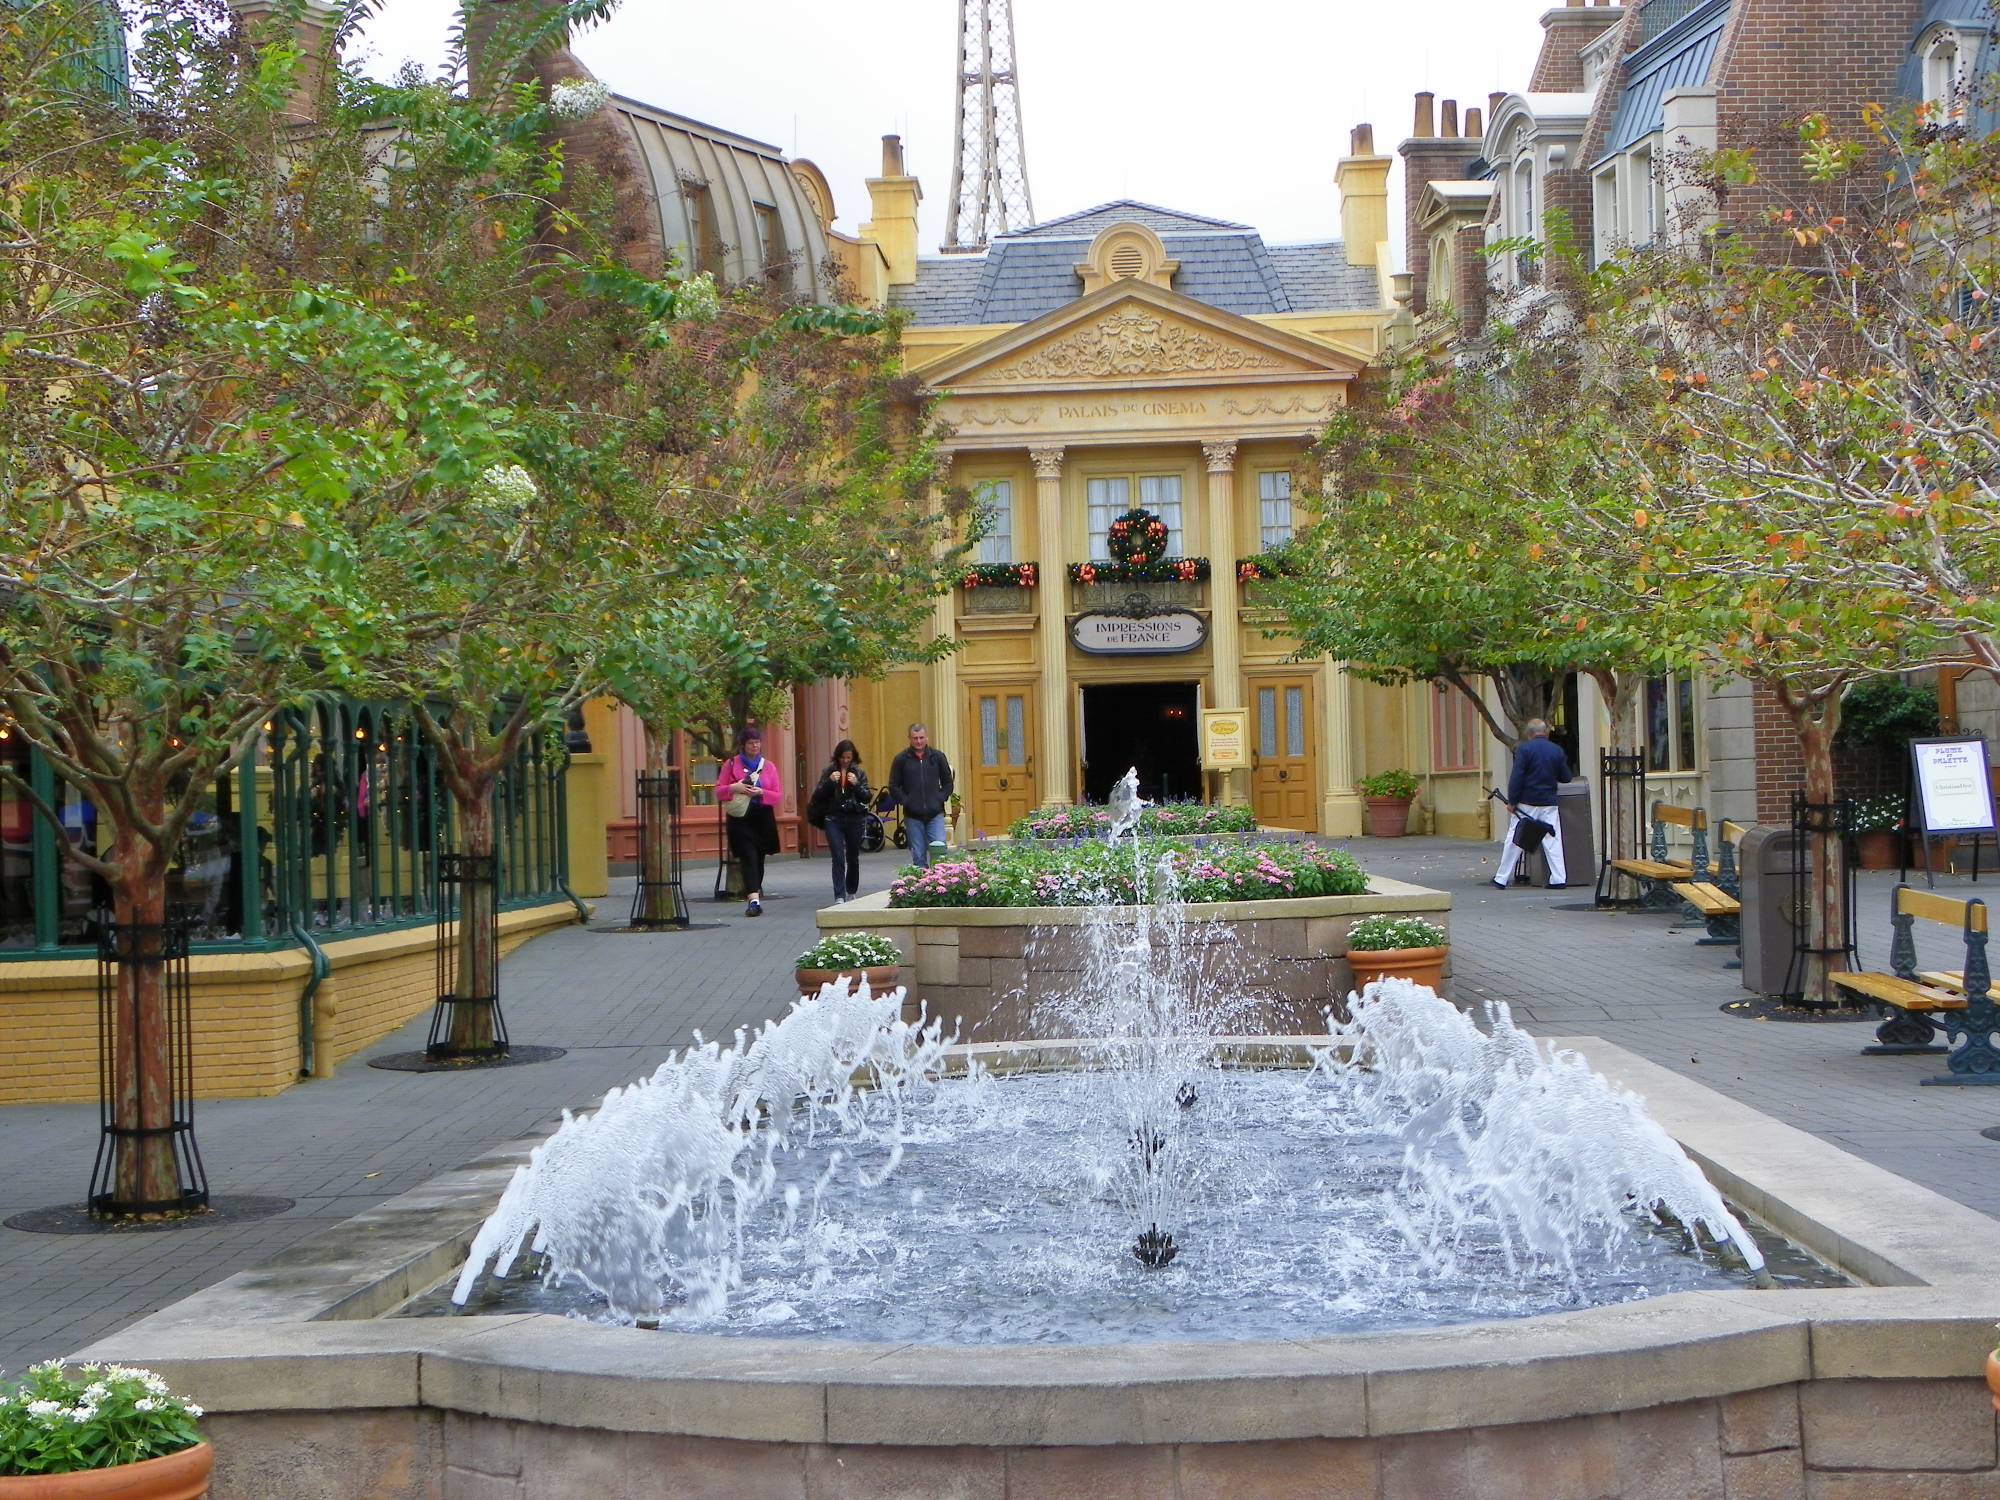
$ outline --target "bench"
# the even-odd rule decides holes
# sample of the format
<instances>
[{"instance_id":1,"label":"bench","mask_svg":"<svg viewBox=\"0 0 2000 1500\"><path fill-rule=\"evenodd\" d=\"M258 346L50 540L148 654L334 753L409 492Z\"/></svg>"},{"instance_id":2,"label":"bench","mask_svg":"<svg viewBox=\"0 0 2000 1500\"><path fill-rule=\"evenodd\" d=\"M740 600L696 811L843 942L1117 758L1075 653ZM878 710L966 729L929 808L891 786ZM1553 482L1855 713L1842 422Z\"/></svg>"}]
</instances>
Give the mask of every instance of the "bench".
<instances>
[{"instance_id":1,"label":"bench","mask_svg":"<svg viewBox=\"0 0 2000 1500\"><path fill-rule=\"evenodd\" d=\"M1709 879L1706 810L1655 801L1651 809L1651 833L1649 857L1641 859L1614 859L1608 862L1610 869L1634 878L1645 886L1647 905L1672 905L1672 898L1667 889L1676 882L1704 883ZM1668 858L1667 829L1670 825L1688 829L1693 841L1692 859L1687 862Z\"/></svg>"},{"instance_id":2,"label":"bench","mask_svg":"<svg viewBox=\"0 0 2000 1500\"><path fill-rule=\"evenodd\" d=\"M2000 1018L1989 992L1987 907L1980 899L1963 900L1898 884L1892 897L1891 971L1841 973L1830 976L1832 984L1883 1012L1885 1018L1876 1031L1877 1043L1862 1050L1871 1055L1947 1052L1948 1073L1923 1080L1927 1084L2000 1084L2000 1053L1991 1040ZM1964 967L1958 971L1918 971L1913 922L1919 918L1957 929L1964 938ZM1942 1026L1948 1043L1940 1048L1935 1039Z\"/></svg>"},{"instance_id":3,"label":"bench","mask_svg":"<svg viewBox=\"0 0 2000 1500\"><path fill-rule=\"evenodd\" d=\"M1697 941L1703 945L1735 945L1740 942L1740 923L1741 909L1737 849L1747 827L1725 819L1717 828L1717 866L1713 882L1691 879L1672 883L1670 887L1705 923L1708 934Z\"/></svg>"}]
</instances>

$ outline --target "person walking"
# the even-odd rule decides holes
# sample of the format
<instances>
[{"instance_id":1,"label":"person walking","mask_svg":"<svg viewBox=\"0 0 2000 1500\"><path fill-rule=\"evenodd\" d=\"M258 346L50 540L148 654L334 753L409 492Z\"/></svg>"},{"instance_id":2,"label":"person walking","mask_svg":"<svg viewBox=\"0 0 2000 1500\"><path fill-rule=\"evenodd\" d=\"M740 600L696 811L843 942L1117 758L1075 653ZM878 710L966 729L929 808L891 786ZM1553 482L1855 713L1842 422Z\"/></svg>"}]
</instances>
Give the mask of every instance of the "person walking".
<instances>
[{"instance_id":1,"label":"person walking","mask_svg":"<svg viewBox=\"0 0 2000 1500\"><path fill-rule=\"evenodd\" d=\"M1514 836L1523 820L1535 820L1547 826L1550 832L1540 841L1548 872L1547 889L1563 889L1566 885L1566 871L1557 802L1557 787L1574 778L1566 753L1548 738L1550 726L1543 720L1533 719L1525 727L1526 737L1515 751L1506 800L1511 816L1501 863L1492 884L1498 889L1507 890L1524 851Z\"/></svg>"},{"instance_id":2,"label":"person walking","mask_svg":"<svg viewBox=\"0 0 2000 1500\"><path fill-rule=\"evenodd\" d=\"M920 723L909 726L909 747L898 753L892 762L885 787L894 801L903 808L912 864L921 869L929 866L931 843L945 844L947 837L946 809L954 788L953 772L945 755L928 744L927 727Z\"/></svg>"},{"instance_id":3,"label":"person walking","mask_svg":"<svg viewBox=\"0 0 2000 1500\"><path fill-rule=\"evenodd\" d=\"M869 782L854 742L845 738L835 746L831 761L822 773L808 808L808 821L824 829L830 846L835 903L843 903L858 894L862 842L871 800Z\"/></svg>"},{"instance_id":4,"label":"person walking","mask_svg":"<svg viewBox=\"0 0 2000 1500\"><path fill-rule=\"evenodd\" d=\"M762 736L756 729L744 729L738 738L739 752L725 761L717 777L716 796L725 813L728 846L739 867L746 899L746 916L762 915L761 889L766 857L780 850L775 811L784 796L778 766L763 755Z\"/></svg>"}]
</instances>

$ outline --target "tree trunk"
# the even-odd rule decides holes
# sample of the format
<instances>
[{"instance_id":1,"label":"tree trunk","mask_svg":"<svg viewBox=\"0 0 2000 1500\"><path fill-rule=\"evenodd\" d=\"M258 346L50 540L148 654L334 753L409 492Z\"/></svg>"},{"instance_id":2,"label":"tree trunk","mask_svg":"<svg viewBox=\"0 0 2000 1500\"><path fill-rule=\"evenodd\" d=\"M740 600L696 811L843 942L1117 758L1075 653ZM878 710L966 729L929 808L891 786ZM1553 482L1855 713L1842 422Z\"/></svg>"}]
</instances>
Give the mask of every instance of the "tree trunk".
<instances>
[{"instance_id":1,"label":"tree trunk","mask_svg":"<svg viewBox=\"0 0 2000 1500\"><path fill-rule=\"evenodd\" d=\"M664 799L655 798L641 808L642 820L638 854L639 877L644 898L641 916L645 923L663 924L671 922L675 916L673 896L668 884L672 874L672 809ZM658 734L647 726L647 775L665 778L671 770L672 733Z\"/></svg>"},{"instance_id":2,"label":"tree trunk","mask_svg":"<svg viewBox=\"0 0 2000 1500\"><path fill-rule=\"evenodd\" d=\"M1615 755L1639 754L1642 747L1640 708L1645 678L1641 673L1594 668L1589 673L1605 701L1610 721L1610 751ZM1634 808L1626 795L1605 799L1606 819L1604 860L1634 859L1644 856L1644 810ZM1614 871L1617 895L1630 896L1635 883L1632 877Z\"/></svg>"},{"instance_id":3,"label":"tree trunk","mask_svg":"<svg viewBox=\"0 0 2000 1500\"><path fill-rule=\"evenodd\" d=\"M1562 690L1562 675L1522 663L1492 673L1502 708L1513 730L1515 744L1526 738L1525 725L1532 720L1551 721Z\"/></svg>"},{"instance_id":4,"label":"tree trunk","mask_svg":"<svg viewBox=\"0 0 2000 1500\"><path fill-rule=\"evenodd\" d=\"M166 862L159 849L133 828L116 828L113 842L112 915L119 932L121 958L115 973L114 1066L111 1107L113 1127L149 1133L113 1136L112 1192L123 1203L168 1203L178 1198L180 1189L172 1136L171 1020L165 976ZM154 788L134 789L138 815L157 826L161 822L165 796Z\"/></svg>"},{"instance_id":5,"label":"tree trunk","mask_svg":"<svg viewBox=\"0 0 2000 1500\"><path fill-rule=\"evenodd\" d=\"M454 998L497 1000L498 879L470 879L461 887ZM494 774L489 771L468 777L465 789L469 795L459 798L460 850L477 870L495 870ZM456 1052L469 1053L491 1050L495 1044L492 1004L455 1006L449 1041Z\"/></svg>"},{"instance_id":6,"label":"tree trunk","mask_svg":"<svg viewBox=\"0 0 2000 1500\"><path fill-rule=\"evenodd\" d=\"M1835 799L1833 740L1839 724L1843 684L1817 692L1801 689L1780 678L1775 684L1777 695L1791 717L1802 753L1804 794L1809 803L1830 805ZM1835 947L1846 931L1844 839L1835 832L1814 833L1807 848L1812 872L1809 888L1807 920L1809 948L1820 951ZM1805 999L1822 1004L1838 1003L1827 976L1846 967L1841 955L1817 951L1806 954L1801 989Z\"/></svg>"}]
</instances>

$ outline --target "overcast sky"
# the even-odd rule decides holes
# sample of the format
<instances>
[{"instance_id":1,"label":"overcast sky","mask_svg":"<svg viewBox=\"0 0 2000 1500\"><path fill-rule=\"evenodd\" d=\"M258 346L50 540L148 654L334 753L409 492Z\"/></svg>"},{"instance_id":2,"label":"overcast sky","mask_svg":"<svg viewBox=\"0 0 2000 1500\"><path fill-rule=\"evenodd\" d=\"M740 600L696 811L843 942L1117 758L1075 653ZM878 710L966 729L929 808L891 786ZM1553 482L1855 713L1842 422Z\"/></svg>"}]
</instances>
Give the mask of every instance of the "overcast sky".
<instances>
[{"instance_id":1,"label":"overcast sky","mask_svg":"<svg viewBox=\"0 0 2000 1500\"><path fill-rule=\"evenodd\" d=\"M1413 93L1422 88L1481 107L1489 91L1523 89L1541 39L1539 18L1554 0L1430 0L1423 5L1335 0L1158 0L1148 8L1106 0L1013 0L1030 186L1041 220L1123 196L1252 224L1275 244L1339 236L1334 170L1355 122L1372 121L1380 151L1390 151L1410 130ZM942 240L952 165L956 0L739 0L697 5L671 0L627 0L611 21L576 38L575 52L613 90L768 142L815 161L832 181L841 227L850 231L869 216L863 179L879 171L881 135L902 133L911 171L923 181L922 246L930 254ZM432 64L441 56L451 0L389 0L367 38L372 66L391 67L408 56Z\"/></svg>"}]
</instances>

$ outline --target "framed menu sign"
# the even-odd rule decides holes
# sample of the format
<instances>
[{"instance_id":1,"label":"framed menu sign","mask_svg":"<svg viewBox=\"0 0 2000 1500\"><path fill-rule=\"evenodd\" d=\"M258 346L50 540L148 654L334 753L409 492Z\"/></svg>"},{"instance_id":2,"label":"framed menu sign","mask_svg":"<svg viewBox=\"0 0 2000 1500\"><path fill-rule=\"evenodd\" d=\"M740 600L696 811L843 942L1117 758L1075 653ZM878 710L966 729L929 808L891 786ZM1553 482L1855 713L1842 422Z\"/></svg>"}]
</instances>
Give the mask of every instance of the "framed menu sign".
<instances>
[{"instance_id":1,"label":"framed menu sign","mask_svg":"<svg viewBox=\"0 0 2000 1500\"><path fill-rule=\"evenodd\" d=\"M1920 739L1910 741L1917 807L1922 833L1933 835L1991 832L1995 830L1995 813L1986 744L1983 737L1963 737Z\"/></svg>"}]
</instances>

